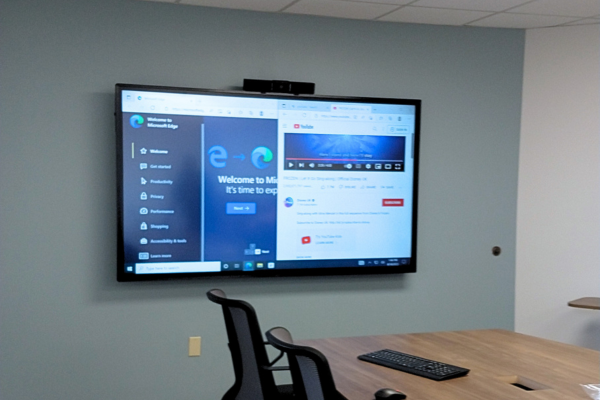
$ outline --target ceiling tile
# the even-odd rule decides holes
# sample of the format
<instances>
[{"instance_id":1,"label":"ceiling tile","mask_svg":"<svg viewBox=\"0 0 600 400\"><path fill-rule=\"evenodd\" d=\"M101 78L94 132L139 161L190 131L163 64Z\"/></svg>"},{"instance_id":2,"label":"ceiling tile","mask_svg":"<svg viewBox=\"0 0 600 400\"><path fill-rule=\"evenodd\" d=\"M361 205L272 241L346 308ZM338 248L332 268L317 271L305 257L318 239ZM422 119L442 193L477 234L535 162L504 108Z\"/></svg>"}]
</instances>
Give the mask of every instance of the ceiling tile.
<instances>
[{"instance_id":1,"label":"ceiling tile","mask_svg":"<svg viewBox=\"0 0 600 400\"><path fill-rule=\"evenodd\" d=\"M600 20L599 20L595 18L586 18L565 24L566 25L582 25L595 24L599 24L600 22Z\"/></svg>"},{"instance_id":2,"label":"ceiling tile","mask_svg":"<svg viewBox=\"0 0 600 400\"><path fill-rule=\"evenodd\" d=\"M419 6L439 8L444 8L464 10L491 11L497 12L499 11L503 11L516 6L522 5L532 0L418 0L410 6Z\"/></svg>"},{"instance_id":3,"label":"ceiling tile","mask_svg":"<svg viewBox=\"0 0 600 400\"><path fill-rule=\"evenodd\" d=\"M355 19L374 19L391 11L396 9L398 6L380 4L355 2L339 0L302 0L283 11L287 13L302 14Z\"/></svg>"},{"instance_id":4,"label":"ceiling tile","mask_svg":"<svg viewBox=\"0 0 600 400\"><path fill-rule=\"evenodd\" d=\"M446 25L461 25L493 14L489 12L473 11L465 11L446 9L418 7L407 6L402 8L379 19L383 21L429 24Z\"/></svg>"},{"instance_id":5,"label":"ceiling tile","mask_svg":"<svg viewBox=\"0 0 600 400\"><path fill-rule=\"evenodd\" d=\"M385 4L400 5L406 5L414 1L415 0L346 0L349 1L353 1L369 3Z\"/></svg>"},{"instance_id":6,"label":"ceiling tile","mask_svg":"<svg viewBox=\"0 0 600 400\"><path fill-rule=\"evenodd\" d=\"M384 21L446 25L463 25L487 27L514 28L524 29L565 25L580 25L600 23L600 0L141 0L147 1L237 9L241 9L268 12L280 12L355 19L379 20Z\"/></svg>"},{"instance_id":7,"label":"ceiling tile","mask_svg":"<svg viewBox=\"0 0 600 400\"><path fill-rule=\"evenodd\" d=\"M599 14L600 8L600 0L537 0L511 10L511 12L537 14L544 15L570 16L575 17L592 17Z\"/></svg>"},{"instance_id":8,"label":"ceiling tile","mask_svg":"<svg viewBox=\"0 0 600 400\"><path fill-rule=\"evenodd\" d=\"M236 0L182 0L178 3L182 4L202 6L250 10L269 12L276 12L284 8L293 2L292 0L242 0L244 1Z\"/></svg>"},{"instance_id":9,"label":"ceiling tile","mask_svg":"<svg viewBox=\"0 0 600 400\"><path fill-rule=\"evenodd\" d=\"M558 16L549 16L525 14L502 13L491 16L469 24L471 26L490 27L513 28L518 28L522 29L531 28L547 27L560 25L576 21L578 18L573 18Z\"/></svg>"}]
</instances>

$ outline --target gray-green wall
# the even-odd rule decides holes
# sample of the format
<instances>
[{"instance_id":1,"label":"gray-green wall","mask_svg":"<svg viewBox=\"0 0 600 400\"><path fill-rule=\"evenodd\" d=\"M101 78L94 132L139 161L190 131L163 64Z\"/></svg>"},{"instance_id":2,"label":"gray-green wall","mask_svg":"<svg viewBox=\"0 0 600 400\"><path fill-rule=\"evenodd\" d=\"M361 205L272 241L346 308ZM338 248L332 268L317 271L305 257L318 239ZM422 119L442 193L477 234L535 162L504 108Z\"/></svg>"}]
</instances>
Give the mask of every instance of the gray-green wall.
<instances>
[{"instance_id":1,"label":"gray-green wall","mask_svg":"<svg viewBox=\"0 0 600 400\"><path fill-rule=\"evenodd\" d=\"M204 297L208 288L221 287L232 296L247 299L256 307L264 330L276 325L287 326L297 338L305 338L499 327L513 329L517 169L524 39L523 31L382 23L236 11L123 0L1 0L0 5L0 397L4 400L43 399L218 399L233 381L221 311ZM116 191L113 93L116 82L215 88L239 87L243 78L284 79L315 82L319 94L418 98L423 100L419 213L418 272L410 275L267 279L215 279L175 282L127 284L115 282ZM187 337L202 335L203 351L201 358L187 358ZM501 257L493 257L490 250L495 244L504 248Z\"/></svg>"}]
</instances>

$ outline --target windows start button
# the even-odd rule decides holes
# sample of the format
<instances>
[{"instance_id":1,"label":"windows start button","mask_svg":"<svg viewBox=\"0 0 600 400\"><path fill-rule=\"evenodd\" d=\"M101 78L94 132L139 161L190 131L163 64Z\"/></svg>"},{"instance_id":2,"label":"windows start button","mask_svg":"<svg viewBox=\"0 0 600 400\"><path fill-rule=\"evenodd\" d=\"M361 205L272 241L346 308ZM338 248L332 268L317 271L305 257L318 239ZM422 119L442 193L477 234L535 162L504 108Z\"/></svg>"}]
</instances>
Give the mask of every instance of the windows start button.
<instances>
[{"instance_id":1,"label":"windows start button","mask_svg":"<svg viewBox=\"0 0 600 400\"><path fill-rule=\"evenodd\" d=\"M404 205L404 199L382 199L382 206L387 207L403 207Z\"/></svg>"}]
</instances>

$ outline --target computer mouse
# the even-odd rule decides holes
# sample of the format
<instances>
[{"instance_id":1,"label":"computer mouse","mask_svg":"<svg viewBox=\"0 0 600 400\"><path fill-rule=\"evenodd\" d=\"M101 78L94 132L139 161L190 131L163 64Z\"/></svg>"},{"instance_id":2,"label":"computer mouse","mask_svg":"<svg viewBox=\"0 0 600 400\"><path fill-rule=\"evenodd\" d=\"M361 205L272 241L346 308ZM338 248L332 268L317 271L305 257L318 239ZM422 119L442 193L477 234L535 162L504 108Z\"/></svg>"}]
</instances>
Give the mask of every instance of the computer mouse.
<instances>
[{"instance_id":1,"label":"computer mouse","mask_svg":"<svg viewBox=\"0 0 600 400\"><path fill-rule=\"evenodd\" d=\"M378 390L375 394L375 399L378 400L399 400L406 399L407 396L403 393L397 390L389 388L383 388Z\"/></svg>"}]
</instances>

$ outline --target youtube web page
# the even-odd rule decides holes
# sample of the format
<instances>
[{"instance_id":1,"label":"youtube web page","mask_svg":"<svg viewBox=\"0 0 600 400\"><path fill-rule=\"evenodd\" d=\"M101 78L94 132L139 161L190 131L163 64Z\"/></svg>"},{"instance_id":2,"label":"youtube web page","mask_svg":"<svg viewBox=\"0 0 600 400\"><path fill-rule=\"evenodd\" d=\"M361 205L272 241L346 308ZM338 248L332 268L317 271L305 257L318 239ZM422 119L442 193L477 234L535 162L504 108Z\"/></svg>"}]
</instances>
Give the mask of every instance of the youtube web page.
<instances>
[{"instance_id":1,"label":"youtube web page","mask_svg":"<svg viewBox=\"0 0 600 400\"><path fill-rule=\"evenodd\" d=\"M381 258L395 258L410 257L413 190L412 170L414 166L413 158L414 122L410 116L384 110L376 114L369 106L346 106L338 110L335 104L329 106L327 111L280 110L278 126L279 144L279 185L277 216L277 260L290 260L358 259Z\"/></svg>"}]
</instances>

